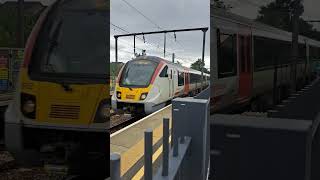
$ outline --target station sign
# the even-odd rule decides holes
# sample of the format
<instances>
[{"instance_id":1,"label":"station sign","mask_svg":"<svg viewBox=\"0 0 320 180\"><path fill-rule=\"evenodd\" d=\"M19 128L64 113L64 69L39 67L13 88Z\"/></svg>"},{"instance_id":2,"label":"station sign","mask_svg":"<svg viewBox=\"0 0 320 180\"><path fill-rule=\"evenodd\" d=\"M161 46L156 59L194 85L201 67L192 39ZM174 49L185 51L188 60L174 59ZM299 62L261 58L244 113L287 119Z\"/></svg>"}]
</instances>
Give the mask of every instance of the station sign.
<instances>
[{"instance_id":1,"label":"station sign","mask_svg":"<svg viewBox=\"0 0 320 180\"><path fill-rule=\"evenodd\" d=\"M9 71L9 63L10 51L8 50L1 50L0 53L0 91L4 91L8 90Z\"/></svg>"},{"instance_id":2,"label":"station sign","mask_svg":"<svg viewBox=\"0 0 320 180\"><path fill-rule=\"evenodd\" d=\"M15 49L5 48L1 49L0 47L0 91L9 91L14 90L14 86L16 81L18 80L18 76L21 65L23 60L24 55L24 51L23 49L19 49L13 48Z\"/></svg>"}]
</instances>

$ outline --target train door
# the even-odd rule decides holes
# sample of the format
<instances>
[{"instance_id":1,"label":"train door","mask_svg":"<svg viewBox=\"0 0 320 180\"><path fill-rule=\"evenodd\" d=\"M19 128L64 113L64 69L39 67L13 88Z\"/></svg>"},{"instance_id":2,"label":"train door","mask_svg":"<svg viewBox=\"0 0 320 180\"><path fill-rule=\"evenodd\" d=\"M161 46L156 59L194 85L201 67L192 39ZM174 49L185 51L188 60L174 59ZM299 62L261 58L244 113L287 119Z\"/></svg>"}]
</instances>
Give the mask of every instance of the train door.
<instances>
[{"instance_id":1,"label":"train door","mask_svg":"<svg viewBox=\"0 0 320 180\"><path fill-rule=\"evenodd\" d=\"M169 93L169 97L171 97L171 90L172 92L171 88L172 89L171 83L172 79L173 75L172 77L172 71L170 67L168 70L168 81Z\"/></svg>"},{"instance_id":2,"label":"train door","mask_svg":"<svg viewBox=\"0 0 320 180\"><path fill-rule=\"evenodd\" d=\"M175 76L175 70L173 69L171 69L172 78L171 81L171 87L172 85L171 94L172 99L173 98L175 94L175 88L176 90L175 85L175 80L174 82Z\"/></svg>"},{"instance_id":3,"label":"train door","mask_svg":"<svg viewBox=\"0 0 320 180\"><path fill-rule=\"evenodd\" d=\"M170 71L168 66L166 65L162 70L160 74L159 73L159 77L160 77L158 81L161 88L162 87L160 93L161 91L160 95L162 100L167 100L170 95L170 82L171 76Z\"/></svg>"},{"instance_id":4,"label":"train door","mask_svg":"<svg viewBox=\"0 0 320 180\"><path fill-rule=\"evenodd\" d=\"M184 90L184 94L188 94L189 92L189 73L187 72L184 73L185 75Z\"/></svg>"},{"instance_id":5,"label":"train door","mask_svg":"<svg viewBox=\"0 0 320 180\"><path fill-rule=\"evenodd\" d=\"M251 47L252 49L251 42L251 36L249 35L238 35L238 54L239 74L239 101L245 101L249 99L250 97L252 89L252 80L253 82L252 73L252 64Z\"/></svg>"},{"instance_id":6,"label":"train door","mask_svg":"<svg viewBox=\"0 0 320 180\"><path fill-rule=\"evenodd\" d=\"M169 96L171 99L174 95L174 72L172 68L170 68L168 69L169 77L169 85L168 83L169 87Z\"/></svg>"}]
</instances>

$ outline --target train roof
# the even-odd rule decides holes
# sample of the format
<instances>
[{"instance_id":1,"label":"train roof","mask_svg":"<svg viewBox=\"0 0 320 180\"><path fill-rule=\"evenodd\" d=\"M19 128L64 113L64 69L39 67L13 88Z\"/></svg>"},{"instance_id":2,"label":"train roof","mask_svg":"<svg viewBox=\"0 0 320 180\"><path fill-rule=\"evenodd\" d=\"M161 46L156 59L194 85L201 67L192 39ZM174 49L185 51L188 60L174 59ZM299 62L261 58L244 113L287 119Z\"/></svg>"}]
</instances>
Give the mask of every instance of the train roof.
<instances>
[{"instance_id":1,"label":"train roof","mask_svg":"<svg viewBox=\"0 0 320 180\"><path fill-rule=\"evenodd\" d=\"M292 39L292 33L290 32L285 31L281 29L261 23L256 21L227 11L218 8L214 8L211 12L212 20L218 20L226 21L251 28L253 35L261 36L270 38L283 40L286 41L291 41ZM299 35L299 41L300 43L304 43L307 41L309 45L320 47L320 42L310 38L303 36ZM217 24L215 23L212 25L214 26Z\"/></svg>"},{"instance_id":2,"label":"train roof","mask_svg":"<svg viewBox=\"0 0 320 180\"><path fill-rule=\"evenodd\" d=\"M194 73L197 74L201 73L201 71L196 70L180 65L167 60L160 57L154 56L150 56L144 55L146 56L139 56L133 59L133 60L137 60L146 59L151 60L157 62L163 61L174 66L182 68ZM204 75L209 76L210 76L210 74L204 73L203 73Z\"/></svg>"}]
</instances>

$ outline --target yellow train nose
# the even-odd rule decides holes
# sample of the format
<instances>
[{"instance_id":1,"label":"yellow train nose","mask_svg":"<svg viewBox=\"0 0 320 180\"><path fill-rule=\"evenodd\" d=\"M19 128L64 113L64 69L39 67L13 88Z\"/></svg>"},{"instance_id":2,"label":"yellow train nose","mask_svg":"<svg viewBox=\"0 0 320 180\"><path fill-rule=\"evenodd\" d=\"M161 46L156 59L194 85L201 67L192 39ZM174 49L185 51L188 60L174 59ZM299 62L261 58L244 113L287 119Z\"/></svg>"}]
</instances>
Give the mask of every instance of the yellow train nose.
<instances>
[{"instance_id":1,"label":"yellow train nose","mask_svg":"<svg viewBox=\"0 0 320 180\"><path fill-rule=\"evenodd\" d=\"M151 85L145 88L133 88L123 87L117 86L116 89L116 95L117 99L121 100L122 101L128 101L132 102L132 101L136 102L138 101L145 100L147 97L149 90L150 92L151 86Z\"/></svg>"}]
</instances>

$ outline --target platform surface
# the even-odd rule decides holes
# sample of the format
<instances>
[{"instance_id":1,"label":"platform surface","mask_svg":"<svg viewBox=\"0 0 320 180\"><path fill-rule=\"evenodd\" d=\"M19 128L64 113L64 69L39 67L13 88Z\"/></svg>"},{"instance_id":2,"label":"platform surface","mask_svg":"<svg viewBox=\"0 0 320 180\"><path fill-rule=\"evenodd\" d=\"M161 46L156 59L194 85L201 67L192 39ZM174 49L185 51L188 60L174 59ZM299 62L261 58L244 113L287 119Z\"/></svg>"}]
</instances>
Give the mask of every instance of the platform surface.
<instances>
[{"instance_id":1,"label":"platform surface","mask_svg":"<svg viewBox=\"0 0 320 180\"><path fill-rule=\"evenodd\" d=\"M279 106L276 110L279 112L272 113L270 117L279 118L307 120L315 120L318 115L320 111L320 78L318 78L312 83L301 90L295 93L291 97L287 98L289 99L284 101L283 106Z\"/></svg>"},{"instance_id":2,"label":"platform surface","mask_svg":"<svg viewBox=\"0 0 320 180\"><path fill-rule=\"evenodd\" d=\"M170 105L165 108L154 113L119 131L111 134L110 139L110 152L120 154L121 158L121 176L125 176L126 178L139 179L143 176L143 165L144 143L144 131L149 128L153 129L153 151L154 149L153 161L158 159L162 151L162 138L163 128L162 124L163 122L163 118L170 118L170 130L171 128L171 122L172 116L171 111L172 109Z\"/></svg>"}]
</instances>

